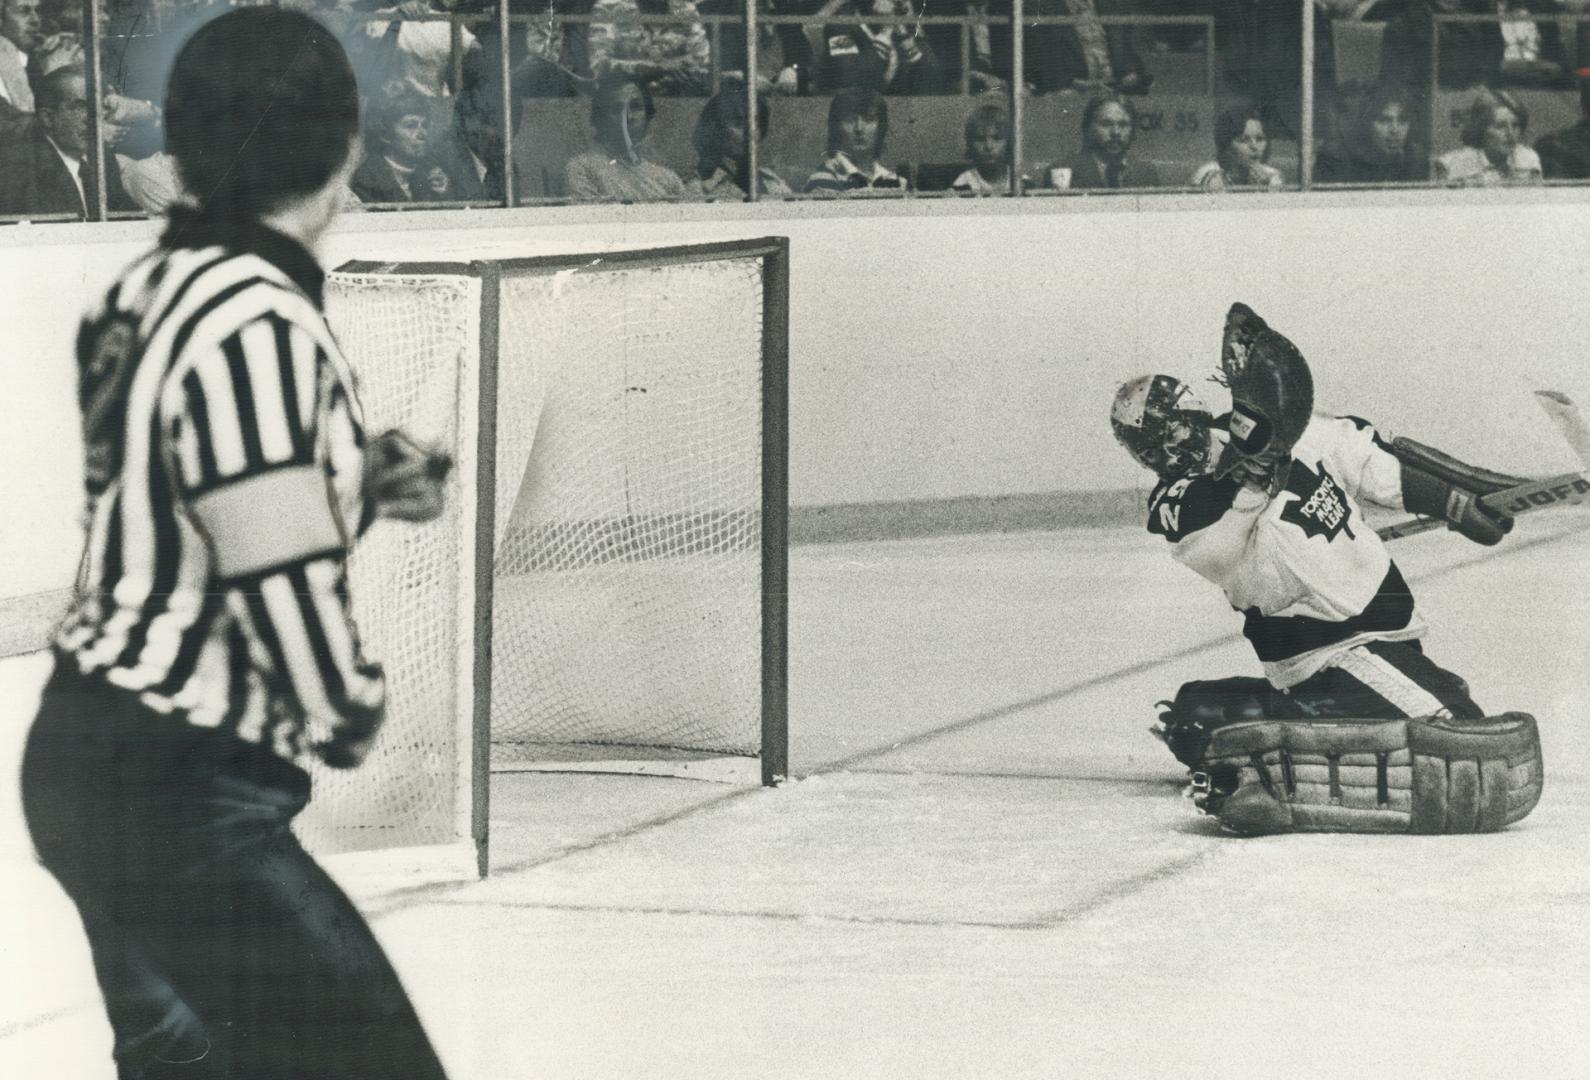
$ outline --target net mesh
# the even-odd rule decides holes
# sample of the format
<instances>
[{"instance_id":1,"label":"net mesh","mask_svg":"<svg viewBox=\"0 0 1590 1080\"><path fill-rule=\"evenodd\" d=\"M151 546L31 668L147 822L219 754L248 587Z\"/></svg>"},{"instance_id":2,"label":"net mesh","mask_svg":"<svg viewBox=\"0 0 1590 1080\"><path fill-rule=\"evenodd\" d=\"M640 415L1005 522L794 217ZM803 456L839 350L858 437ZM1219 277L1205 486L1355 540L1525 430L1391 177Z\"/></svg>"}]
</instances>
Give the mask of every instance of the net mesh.
<instances>
[{"instance_id":1,"label":"net mesh","mask_svg":"<svg viewBox=\"0 0 1590 1080\"><path fill-rule=\"evenodd\" d=\"M500 756L523 744L615 744L755 755L760 747L760 627L762 268L755 258L530 277L504 277L499 352L499 445L506 455L514 438L506 429L528 430L534 443L522 474L499 471L492 737Z\"/></svg>"},{"instance_id":2,"label":"net mesh","mask_svg":"<svg viewBox=\"0 0 1590 1080\"><path fill-rule=\"evenodd\" d=\"M316 795L300 831L322 850L443 843L455 838L466 789L456 781L467 757L471 684L460 662L473 647L473 624L461 591L469 588L473 514L462 486L473 479L469 413L477 396L479 282L473 278L338 274L328 278L327 317L356 373L366 429L371 435L399 427L422 444L446 449L456 459L443 517L419 527L379 520L361 537L348 563L355 618L367 655L382 662L388 682L388 710L382 734L365 765L355 771L316 770Z\"/></svg>"},{"instance_id":3,"label":"net mesh","mask_svg":"<svg viewBox=\"0 0 1590 1080\"><path fill-rule=\"evenodd\" d=\"M593 747L641 747L651 757L671 752L752 755L760 753L762 268L759 257L658 264L583 267L577 272L504 265L498 313L494 603L491 737L494 760L590 757ZM386 667L389 695L387 722L370 760L352 773L319 770L316 800L300 831L323 850L445 842L466 835L474 654L475 443L484 283L468 267L450 273L340 272L328 277L327 316L356 372L368 432L396 427L455 456L444 518L420 527L379 521L361 540L350 562L350 584L365 651Z\"/></svg>"}]
</instances>

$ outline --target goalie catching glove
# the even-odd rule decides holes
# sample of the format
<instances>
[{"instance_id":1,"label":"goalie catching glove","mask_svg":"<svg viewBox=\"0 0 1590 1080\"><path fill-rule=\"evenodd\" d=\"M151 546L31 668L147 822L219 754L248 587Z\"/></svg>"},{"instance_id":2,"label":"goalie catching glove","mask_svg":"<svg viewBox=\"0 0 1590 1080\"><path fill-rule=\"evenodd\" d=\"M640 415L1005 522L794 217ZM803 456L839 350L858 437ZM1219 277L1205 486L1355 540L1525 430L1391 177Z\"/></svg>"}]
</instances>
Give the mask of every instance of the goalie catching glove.
<instances>
[{"instance_id":1,"label":"goalie catching glove","mask_svg":"<svg viewBox=\"0 0 1590 1080\"><path fill-rule=\"evenodd\" d=\"M1240 482L1274 496L1285 484L1290 463L1290 452L1307 427L1313 410L1313 383L1307 363L1296 347L1244 304L1236 303L1228 310L1223 337L1220 372L1215 379L1231 392L1230 439L1213 469L1218 479L1229 475Z\"/></svg>"},{"instance_id":2,"label":"goalie catching glove","mask_svg":"<svg viewBox=\"0 0 1590 1080\"><path fill-rule=\"evenodd\" d=\"M1449 528L1478 543L1491 546L1497 543L1513 528L1513 518L1488 510L1480 500L1483 496L1525 483L1523 479L1475 467L1410 439L1399 437L1392 442L1393 452L1400 462L1404 506L1408 511L1445 520Z\"/></svg>"}]
</instances>

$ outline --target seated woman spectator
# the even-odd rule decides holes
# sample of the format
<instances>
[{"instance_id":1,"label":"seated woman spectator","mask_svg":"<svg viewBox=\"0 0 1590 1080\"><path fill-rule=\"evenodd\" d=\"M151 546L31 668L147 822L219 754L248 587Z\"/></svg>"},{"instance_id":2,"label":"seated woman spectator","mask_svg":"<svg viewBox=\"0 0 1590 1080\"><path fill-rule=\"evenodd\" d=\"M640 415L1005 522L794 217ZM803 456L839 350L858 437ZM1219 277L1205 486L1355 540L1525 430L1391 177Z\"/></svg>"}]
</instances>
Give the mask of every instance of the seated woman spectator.
<instances>
[{"instance_id":1,"label":"seated woman spectator","mask_svg":"<svg viewBox=\"0 0 1590 1080\"><path fill-rule=\"evenodd\" d=\"M431 103L421 95L401 92L396 94L378 94L369 103L366 127L365 158L354 174L350 186L363 203L397 203L442 201L453 197L454 180L434 157L430 139Z\"/></svg>"},{"instance_id":2,"label":"seated woman spectator","mask_svg":"<svg viewBox=\"0 0 1590 1080\"><path fill-rule=\"evenodd\" d=\"M734 84L708 100L698 118L693 134L698 174L688 185L693 192L710 199L744 200L750 188L748 172L750 136L744 85ZM788 184L771 168L762 165L757 171L756 188L760 197L783 197L793 194ZM759 142L766 134L770 118L770 108L765 93L758 93L755 137Z\"/></svg>"},{"instance_id":3,"label":"seated woman spectator","mask_svg":"<svg viewBox=\"0 0 1590 1080\"><path fill-rule=\"evenodd\" d=\"M825 92L862 88L892 94L939 94L946 90L942 66L919 23L893 21L875 24L837 23L825 26L815 23L803 26L818 64L818 88ZM820 17L855 16L909 17L920 14L910 0L827 0L815 14Z\"/></svg>"},{"instance_id":4,"label":"seated woman spectator","mask_svg":"<svg viewBox=\"0 0 1590 1080\"><path fill-rule=\"evenodd\" d=\"M1322 147L1317 159L1314 177L1320 183L1389 184L1427 181L1430 176L1430 162L1424 147L1412 135L1415 113L1409 89L1401 86L1381 85L1364 94L1347 120L1341 138Z\"/></svg>"},{"instance_id":5,"label":"seated woman spectator","mask_svg":"<svg viewBox=\"0 0 1590 1080\"><path fill-rule=\"evenodd\" d=\"M670 16L674 21L641 23L633 21L591 22L588 37L588 54L591 73L597 80L623 78L645 86L649 92L678 95L706 94L710 81L710 43L704 24L700 21L697 0L596 0L591 15L612 18L647 16Z\"/></svg>"},{"instance_id":6,"label":"seated woman spectator","mask_svg":"<svg viewBox=\"0 0 1590 1080\"><path fill-rule=\"evenodd\" d=\"M1081 150L1069 163L1050 169L1050 179L1054 187L1086 190L1155 187L1161 184L1159 172L1151 162L1128 159L1137 129L1137 112L1130 99L1118 93L1105 93L1090 99L1081 116Z\"/></svg>"},{"instance_id":7,"label":"seated woman spectator","mask_svg":"<svg viewBox=\"0 0 1590 1080\"><path fill-rule=\"evenodd\" d=\"M966 152L971 165L951 182L951 190L961 194L981 196L1005 195L1011 193L1010 118L1003 105L988 103L975 108L967 117L964 128Z\"/></svg>"},{"instance_id":8,"label":"seated woman spectator","mask_svg":"<svg viewBox=\"0 0 1590 1080\"><path fill-rule=\"evenodd\" d=\"M89 166L89 114L93 105L88 98L83 49L76 35L58 34L45 39L30 53L26 70L35 112L17 127L11 128L0 147L0 214L17 215L71 214L85 219L97 199ZM105 157L105 194L109 211L134 211L138 209L122 184L114 154Z\"/></svg>"},{"instance_id":9,"label":"seated woman spectator","mask_svg":"<svg viewBox=\"0 0 1590 1080\"><path fill-rule=\"evenodd\" d=\"M573 199L632 202L674 200L690 197L683 179L669 168L651 159L646 139L655 113L655 103L645 84L621 77L601 80L592 99L590 115L595 147L570 159L565 167L565 193Z\"/></svg>"},{"instance_id":10,"label":"seated woman spectator","mask_svg":"<svg viewBox=\"0 0 1590 1080\"><path fill-rule=\"evenodd\" d=\"M878 92L865 90L845 90L835 95L831 102L828 115L826 156L820 168L812 173L803 189L806 193L853 194L877 191L900 192L908 189L908 181L882 165L879 159L888 133L888 113L886 101Z\"/></svg>"},{"instance_id":11,"label":"seated woman spectator","mask_svg":"<svg viewBox=\"0 0 1590 1080\"><path fill-rule=\"evenodd\" d=\"M1216 148L1216 159L1199 166L1191 176L1191 185L1213 192L1242 188L1260 188L1279 191L1286 181L1280 170L1268 164L1270 146L1263 123L1255 109L1239 108L1225 111L1218 115L1214 124L1214 141Z\"/></svg>"},{"instance_id":12,"label":"seated woman spectator","mask_svg":"<svg viewBox=\"0 0 1590 1080\"><path fill-rule=\"evenodd\" d=\"M1536 152L1521 141L1528 128L1529 116L1526 108L1510 94L1499 90L1482 89L1474 98L1467 112L1460 134L1464 147L1442 155L1435 163L1436 179L1457 186L1485 186L1537 183L1544 177L1541 162Z\"/></svg>"}]
</instances>

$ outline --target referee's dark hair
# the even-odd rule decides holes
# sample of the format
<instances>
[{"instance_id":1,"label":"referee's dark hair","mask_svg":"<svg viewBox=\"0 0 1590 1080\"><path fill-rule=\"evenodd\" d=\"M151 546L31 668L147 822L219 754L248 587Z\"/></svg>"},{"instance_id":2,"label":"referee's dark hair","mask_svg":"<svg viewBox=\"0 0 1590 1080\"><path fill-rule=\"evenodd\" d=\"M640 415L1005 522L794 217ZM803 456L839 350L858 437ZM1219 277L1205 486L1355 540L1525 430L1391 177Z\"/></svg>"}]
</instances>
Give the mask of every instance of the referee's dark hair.
<instances>
[{"instance_id":1,"label":"referee's dark hair","mask_svg":"<svg viewBox=\"0 0 1590 1080\"><path fill-rule=\"evenodd\" d=\"M344 49L331 32L306 14L277 8L248 7L226 13L197 30L177 54L167 87L165 111L166 143L186 187L206 216L231 220L256 219L322 187L345 162L359 125L359 99L355 76Z\"/></svg>"}]
</instances>

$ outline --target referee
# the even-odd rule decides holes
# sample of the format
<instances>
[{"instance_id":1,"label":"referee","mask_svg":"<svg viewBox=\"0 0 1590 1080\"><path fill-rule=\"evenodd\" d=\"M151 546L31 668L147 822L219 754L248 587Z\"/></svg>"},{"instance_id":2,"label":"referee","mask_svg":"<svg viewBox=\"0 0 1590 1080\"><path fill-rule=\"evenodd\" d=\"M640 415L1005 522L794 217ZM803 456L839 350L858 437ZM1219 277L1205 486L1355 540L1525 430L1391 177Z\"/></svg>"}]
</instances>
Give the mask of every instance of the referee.
<instances>
[{"instance_id":1,"label":"referee","mask_svg":"<svg viewBox=\"0 0 1590 1080\"><path fill-rule=\"evenodd\" d=\"M38 854L80 909L115 1038L114 1055L122 1080L192 1077L272 1080L442 1078L443 1070L396 975L359 912L299 844L288 826L310 797L307 757L348 769L362 761L384 716L383 672L361 656L344 565L352 540L378 516L424 522L441 512L442 481L421 450L395 431L366 443L352 377L324 321L315 243L330 224L360 154L355 77L336 38L304 14L252 6L208 22L182 48L168 82L166 136L191 202L175 210L157 248L131 266L84 319L78 340L79 392L85 446L87 539L79 601L55 637L56 665L29 737L23 768L24 810Z\"/></svg>"}]
</instances>

